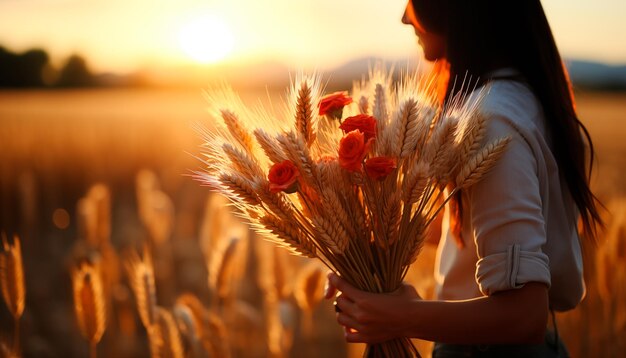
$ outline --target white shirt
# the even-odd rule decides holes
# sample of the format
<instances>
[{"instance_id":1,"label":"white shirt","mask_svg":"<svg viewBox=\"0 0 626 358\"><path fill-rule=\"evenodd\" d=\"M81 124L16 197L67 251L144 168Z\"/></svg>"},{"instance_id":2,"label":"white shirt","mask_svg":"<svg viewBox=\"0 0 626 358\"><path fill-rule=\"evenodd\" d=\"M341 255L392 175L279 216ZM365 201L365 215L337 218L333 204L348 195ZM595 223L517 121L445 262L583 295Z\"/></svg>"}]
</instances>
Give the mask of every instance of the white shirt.
<instances>
[{"instance_id":1,"label":"white shirt","mask_svg":"<svg viewBox=\"0 0 626 358\"><path fill-rule=\"evenodd\" d=\"M437 252L435 272L437 298L446 300L467 299L492 294L499 291L519 288L528 282L540 282L548 284L550 308L561 311L574 308L583 298L585 290L582 274L582 258L579 238L576 227L577 211L566 185L560 181L558 169L546 136L545 118L539 102L525 84L509 80L496 80L491 82L490 89L481 102L480 111L489 118L486 142L509 135L513 138L502 158L482 180L462 193L464 248L458 246L449 228L449 212L447 207L444 216L441 239Z\"/></svg>"}]
</instances>

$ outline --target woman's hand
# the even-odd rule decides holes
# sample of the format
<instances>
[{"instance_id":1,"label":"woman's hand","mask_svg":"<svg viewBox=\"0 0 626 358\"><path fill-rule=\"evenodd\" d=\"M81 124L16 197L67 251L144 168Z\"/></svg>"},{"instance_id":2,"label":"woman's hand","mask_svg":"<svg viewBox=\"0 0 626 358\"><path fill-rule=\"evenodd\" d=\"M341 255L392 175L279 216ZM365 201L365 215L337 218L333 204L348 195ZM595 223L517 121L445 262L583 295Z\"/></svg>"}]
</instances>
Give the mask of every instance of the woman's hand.
<instances>
[{"instance_id":1,"label":"woman's hand","mask_svg":"<svg viewBox=\"0 0 626 358\"><path fill-rule=\"evenodd\" d=\"M409 312L414 309L415 303L421 299L412 285L404 284L396 291L386 294L371 293L359 290L337 275L330 272L328 279L328 284L325 294L326 299L332 298L338 291L342 293L336 298L337 316L338 323L344 326L346 340L349 342L378 343L405 336L411 322L407 318L411 316Z\"/></svg>"}]
</instances>

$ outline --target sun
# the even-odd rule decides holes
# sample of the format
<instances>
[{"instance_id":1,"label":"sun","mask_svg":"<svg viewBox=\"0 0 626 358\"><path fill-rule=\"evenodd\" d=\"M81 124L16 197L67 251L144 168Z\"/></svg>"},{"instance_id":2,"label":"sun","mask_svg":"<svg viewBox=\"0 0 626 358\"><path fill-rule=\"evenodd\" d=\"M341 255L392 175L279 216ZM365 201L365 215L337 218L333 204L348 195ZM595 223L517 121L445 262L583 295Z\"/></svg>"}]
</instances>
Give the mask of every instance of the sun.
<instances>
[{"instance_id":1,"label":"sun","mask_svg":"<svg viewBox=\"0 0 626 358\"><path fill-rule=\"evenodd\" d=\"M232 50L234 46L234 41L232 33L226 24L218 18L210 15L203 15L203 16L193 19L181 27L178 33L178 43L185 54L195 61L202 63L213 63L224 59Z\"/></svg>"}]
</instances>

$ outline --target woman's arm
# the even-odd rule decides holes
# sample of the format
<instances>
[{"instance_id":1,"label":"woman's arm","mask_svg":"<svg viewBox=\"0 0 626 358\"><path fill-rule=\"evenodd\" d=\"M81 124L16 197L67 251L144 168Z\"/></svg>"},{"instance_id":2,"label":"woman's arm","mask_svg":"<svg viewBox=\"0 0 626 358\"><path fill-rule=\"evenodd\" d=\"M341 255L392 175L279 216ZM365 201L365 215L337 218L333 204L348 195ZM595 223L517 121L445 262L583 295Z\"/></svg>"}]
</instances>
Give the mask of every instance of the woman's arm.
<instances>
[{"instance_id":1,"label":"woman's arm","mask_svg":"<svg viewBox=\"0 0 626 358\"><path fill-rule=\"evenodd\" d=\"M548 292L545 284L529 282L523 288L504 291L488 296L464 301L427 301L421 300L412 286L406 285L392 294L375 294L358 290L337 275L331 274L329 278L330 288L325 296L330 299L336 290L341 291L341 295L337 299L337 305L341 311L337 315L338 322L346 328L346 338L348 342L377 343L399 337L409 337L441 342L463 344L498 344L539 343L543 341L548 315Z\"/></svg>"}]
</instances>

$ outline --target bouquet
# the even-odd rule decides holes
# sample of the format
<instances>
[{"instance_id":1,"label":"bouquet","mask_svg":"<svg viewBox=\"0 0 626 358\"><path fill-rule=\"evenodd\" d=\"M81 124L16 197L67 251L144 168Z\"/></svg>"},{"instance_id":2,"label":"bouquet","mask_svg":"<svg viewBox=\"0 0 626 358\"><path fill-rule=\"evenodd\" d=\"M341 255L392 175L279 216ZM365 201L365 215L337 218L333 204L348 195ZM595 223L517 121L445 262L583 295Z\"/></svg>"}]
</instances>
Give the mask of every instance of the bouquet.
<instances>
[{"instance_id":1,"label":"bouquet","mask_svg":"<svg viewBox=\"0 0 626 358\"><path fill-rule=\"evenodd\" d=\"M387 293L399 288L408 268L418 255L428 226L457 192L474 184L491 168L505 150L509 137L484 144L487 121L476 110L478 100L471 102L460 96L445 107L437 106L432 89L417 75L405 76L394 86L390 73L378 67L370 71L368 80L355 81L350 97L345 91L323 96L319 77L299 75L288 90L289 98L280 109L259 107L253 110L246 109L237 95L229 88L207 93L214 120L212 128L199 128L205 140L202 152L206 168L196 173L196 178L229 198L240 216L246 219L254 229L295 254L318 259L356 287L370 292ZM366 347L366 356L420 356L408 337Z\"/></svg>"}]
</instances>

